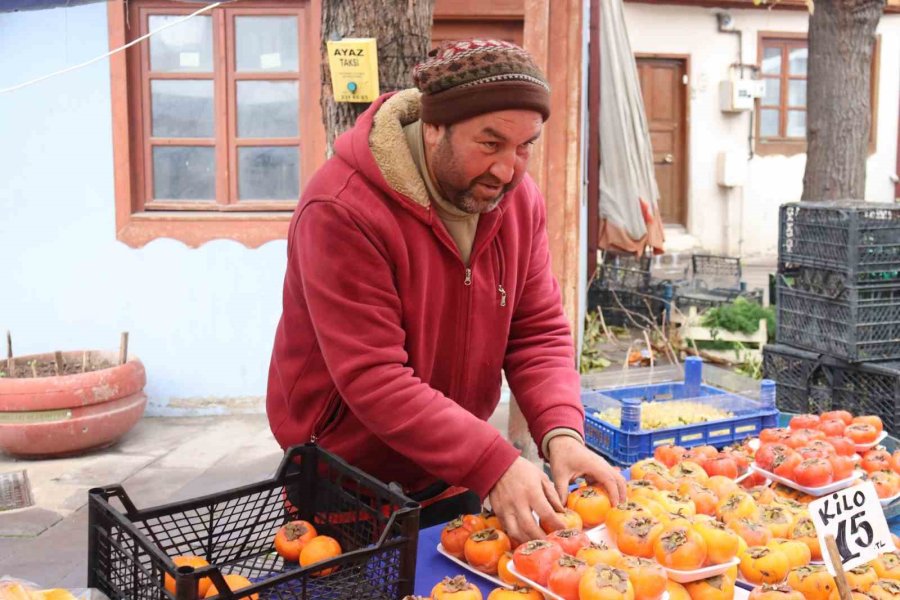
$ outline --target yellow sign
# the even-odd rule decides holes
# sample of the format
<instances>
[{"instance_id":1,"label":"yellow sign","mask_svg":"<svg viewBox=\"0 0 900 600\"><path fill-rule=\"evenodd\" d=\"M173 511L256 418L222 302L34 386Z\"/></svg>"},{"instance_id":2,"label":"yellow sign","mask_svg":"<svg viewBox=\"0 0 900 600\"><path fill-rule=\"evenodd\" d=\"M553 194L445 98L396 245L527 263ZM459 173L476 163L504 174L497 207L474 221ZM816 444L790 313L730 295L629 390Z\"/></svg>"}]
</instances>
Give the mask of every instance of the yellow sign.
<instances>
[{"instance_id":1,"label":"yellow sign","mask_svg":"<svg viewBox=\"0 0 900 600\"><path fill-rule=\"evenodd\" d=\"M364 103L373 102L379 95L379 85L376 38L345 38L340 41L327 41L327 49L334 96L336 102L359 102Z\"/></svg>"}]
</instances>

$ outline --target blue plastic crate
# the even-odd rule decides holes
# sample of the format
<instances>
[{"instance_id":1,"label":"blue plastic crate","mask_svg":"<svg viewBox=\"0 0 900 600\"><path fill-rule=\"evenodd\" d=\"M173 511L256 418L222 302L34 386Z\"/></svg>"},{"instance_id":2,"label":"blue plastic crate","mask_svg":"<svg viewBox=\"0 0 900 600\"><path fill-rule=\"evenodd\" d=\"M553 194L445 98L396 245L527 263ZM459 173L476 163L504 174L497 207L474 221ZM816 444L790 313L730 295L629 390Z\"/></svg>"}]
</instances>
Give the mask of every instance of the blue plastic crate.
<instances>
[{"instance_id":1,"label":"blue plastic crate","mask_svg":"<svg viewBox=\"0 0 900 600\"><path fill-rule=\"evenodd\" d=\"M656 447L667 444L676 444L687 448L703 445L711 445L719 448L758 435L762 429L777 426L778 412L774 403L774 383L766 379L761 385L760 399L756 400L700 383L700 362L689 359L686 365L686 381L642 386L632 386L599 391L595 390L583 391L581 396L585 409L585 435L588 446L620 465L630 465L639 460L652 456ZM688 400L731 412L733 417L678 427L645 431L640 430L640 403ZM622 415L619 427L601 420L594 414L609 408L621 408Z\"/></svg>"}]
</instances>

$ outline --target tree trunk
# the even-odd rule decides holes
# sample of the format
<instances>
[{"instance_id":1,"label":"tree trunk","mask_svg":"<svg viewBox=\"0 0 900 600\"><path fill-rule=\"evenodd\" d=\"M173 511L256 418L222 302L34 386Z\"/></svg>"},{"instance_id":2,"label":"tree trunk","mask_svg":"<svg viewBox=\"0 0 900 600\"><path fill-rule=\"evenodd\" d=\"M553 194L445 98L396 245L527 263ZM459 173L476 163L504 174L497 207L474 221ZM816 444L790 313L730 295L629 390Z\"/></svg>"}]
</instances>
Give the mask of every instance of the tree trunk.
<instances>
[{"instance_id":1,"label":"tree trunk","mask_svg":"<svg viewBox=\"0 0 900 600\"><path fill-rule=\"evenodd\" d=\"M368 0L322 0L322 45L322 83L321 104L327 139L328 156L331 155L334 139L341 133L352 126L358 116L368 108L369 103L338 103L334 101L325 41L345 38L362 38L369 37L377 39L379 80L381 93L412 87L412 70L415 64L424 59L430 49L432 20L434 0L387 0L383 2L372 2Z\"/></svg>"},{"instance_id":2,"label":"tree trunk","mask_svg":"<svg viewBox=\"0 0 900 600\"><path fill-rule=\"evenodd\" d=\"M802 200L863 200L865 195L866 164L871 121L870 78L876 27L883 11L884 0L815 0L814 11L810 17L808 38L807 123L807 159Z\"/></svg>"}]
</instances>

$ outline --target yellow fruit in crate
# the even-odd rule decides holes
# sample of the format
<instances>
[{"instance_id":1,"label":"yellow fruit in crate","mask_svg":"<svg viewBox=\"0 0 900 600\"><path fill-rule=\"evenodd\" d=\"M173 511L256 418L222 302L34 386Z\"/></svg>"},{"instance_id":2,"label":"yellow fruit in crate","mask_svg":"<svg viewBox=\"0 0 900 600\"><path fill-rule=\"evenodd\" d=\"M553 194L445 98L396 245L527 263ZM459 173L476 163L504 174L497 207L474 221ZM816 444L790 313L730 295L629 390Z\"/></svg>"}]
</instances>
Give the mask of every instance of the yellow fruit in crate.
<instances>
[{"instance_id":1,"label":"yellow fruit in crate","mask_svg":"<svg viewBox=\"0 0 900 600\"><path fill-rule=\"evenodd\" d=\"M42 590L33 594L32 596L33 600L77 600L75 596L66 589L56 588L54 589Z\"/></svg>"}]
</instances>

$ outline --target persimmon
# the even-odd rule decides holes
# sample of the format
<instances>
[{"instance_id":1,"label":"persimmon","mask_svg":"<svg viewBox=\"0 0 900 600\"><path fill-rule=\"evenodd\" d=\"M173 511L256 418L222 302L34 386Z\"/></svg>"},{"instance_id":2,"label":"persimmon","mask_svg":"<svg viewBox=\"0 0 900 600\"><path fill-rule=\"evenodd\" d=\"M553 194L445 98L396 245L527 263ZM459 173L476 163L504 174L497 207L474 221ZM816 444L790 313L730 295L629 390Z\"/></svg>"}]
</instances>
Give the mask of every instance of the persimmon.
<instances>
[{"instance_id":1,"label":"persimmon","mask_svg":"<svg viewBox=\"0 0 900 600\"><path fill-rule=\"evenodd\" d=\"M773 538L787 538L794 523L794 517L784 507L774 506L761 506L759 512L759 521L770 530Z\"/></svg>"},{"instance_id":2,"label":"persimmon","mask_svg":"<svg viewBox=\"0 0 900 600\"><path fill-rule=\"evenodd\" d=\"M712 490L695 480L689 479L684 479L679 485L677 489L678 494L691 500L694 504L696 513L714 516L718 499Z\"/></svg>"},{"instance_id":3,"label":"persimmon","mask_svg":"<svg viewBox=\"0 0 900 600\"><path fill-rule=\"evenodd\" d=\"M622 523L632 517L637 515L650 516L650 514L643 506L632 501L626 501L620 503L610 509L606 516L605 523L609 533L614 539L617 535Z\"/></svg>"},{"instance_id":4,"label":"persimmon","mask_svg":"<svg viewBox=\"0 0 900 600\"><path fill-rule=\"evenodd\" d=\"M843 480L848 478L852 475L856 465L855 461L850 456L842 456L837 454L833 454L827 458L832 467L834 481L838 481Z\"/></svg>"},{"instance_id":5,"label":"persimmon","mask_svg":"<svg viewBox=\"0 0 900 600\"><path fill-rule=\"evenodd\" d=\"M669 600L692 600L686 588L682 584L669 580L666 585L666 590L669 596Z\"/></svg>"},{"instance_id":6,"label":"persimmon","mask_svg":"<svg viewBox=\"0 0 900 600\"><path fill-rule=\"evenodd\" d=\"M757 504L762 505L770 504L775 498L776 494L771 488L765 485L760 485L745 490L755 501Z\"/></svg>"},{"instance_id":7,"label":"persimmon","mask_svg":"<svg viewBox=\"0 0 900 600\"><path fill-rule=\"evenodd\" d=\"M790 570L787 576L787 584L794 589L802 593L807 600L832 600L836 594L837 587L833 578L828 572L825 566L820 564L813 564Z\"/></svg>"},{"instance_id":8,"label":"persimmon","mask_svg":"<svg viewBox=\"0 0 900 600\"><path fill-rule=\"evenodd\" d=\"M883 423L880 417L873 415L864 415L862 416L858 416L852 419L851 424L868 424L874 427L879 435L883 430Z\"/></svg>"},{"instance_id":9,"label":"persimmon","mask_svg":"<svg viewBox=\"0 0 900 600\"><path fill-rule=\"evenodd\" d=\"M747 493L740 491L730 493L724 498L720 500L717 506L717 515L725 524L734 519L745 518L756 519L758 516L758 507L751 497Z\"/></svg>"},{"instance_id":10,"label":"persimmon","mask_svg":"<svg viewBox=\"0 0 900 600\"><path fill-rule=\"evenodd\" d=\"M670 468L655 458L647 458L634 463L630 468L630 475L633 480L637 480L644 479L646 474L651 472L668 474Z\"/></svg>"},{"instance_id":11,"label":"persimmon","mask_svg":"<svg viewBox=\"0 0 900 600\"><path fill-rule=\"evenodd\" d=\"M830 437L839 437L843 435L843 433L847 426L841 419L830 419L828 420L824 420L819 424L818 429L826 434L826 440Z\"/></svg>"},{"instance_id":12,"label":"persimmon","mask_svg":"<svg viewBox=\"0 0 900 600\"><path fill-rule=\"evenodd\" d=\"M733 530L726 527L722 522L714 521L697 521L692 528L704 539L707 549L707 560L709 564L721 564L732 560L737 554L740 547L738 534Z\"/></svg>"},{"instance_id":13,"label":"persimmon","mask_svg":"<svg viewBox=\"0 0 900 600\"><path fill-rule=\"evenodd\" d=\"M782 538L774 538L766 544L767 547L779 549L787 555L791 569L807 565L811 560L811 552L808 546L801 541Z\"/></svg>"},{"instance_id":14,"label":"persimmon","mask_svg":"<svg viewBox=\"0 0 900 600\"><path fill-rule=\"evenodd\" d=\"M490 592L486 600L544 600L544 595L534 589L526 587L516 587L512 589L497 588Z\"/></svg>"},{"instance_id":15,"label":"persimmon","mask_svg":"<svg viewBox=\"0 0 900 600\"><path fill-rule=\"evenodd\" d=\"M861 565L845 572L845 576L848 584L852 591L867 592L871 586L877 582L879 577L874 568L870 565Z\"/></svg>"},{"instance_id":16,"label":"persimmon","mask_svg":"<svg viewBox=\"0 0 900 600\"><path fill-rule=\"evenodd\" d=\"M787 555L779 549L762 546L751 546L740 557L741 562L739 566L741 575L749 582L757 585L765 583L778 583L783 581L788 573L790 564Z\"/></svg>"},{"instance_id":17,"label":"persimmon","mask_svg":"<svg viewBox=\"0 0 900 600\"><path fill-rule=\"evenodd\" d=\"M760 444L781 443L786 442L794 431L788 428L766 428L761 431L759 437Z\"/></svg>"},{"instance_id":18,"label":"persimmon","mask_svg":"<svg viewBox=\"0 0 900 600\"><path fill-rule=\"evenodd\" d=\"M562 548L557 544L543 540L532 540L517 547L513 553L513 563L518 574L540 585L545 586L555 562L564 555Z\"/></svg>"},{"instance_id":19,"label":"persimmon","mask_svg":"<svg viewBox=\"0 0 900 600\"><path fill-rule=\"evenodd\" d=\"M751 590L748 600L805 600L803 594L793 589L789 586L785 584L764 584Z\"/></svg>"},{"instance_id":20,"label":"persimmon","mask_svg":"<svg viewBox=\"0 0 900 600\"><path fill-rule=\"evenodd\" d=\"M441 544L444 550L449 554L460 559L464 558L464 549L465 543L468 538L474 531L471 526L465 523L461 516L447 523L442 530L440 537Z\"/></svg>"},{"instance_id":21,"label":"persimmon","mask_svg":"<svg viewBox=\"0 0 900 600\"><path fill-rule=\"evenodd\" d=\"M690 517L696 514L696 507L692 501L687 497L679 495L677 491L662 491L659 496L659 501L661 505L667 512L681 515L686 517Z\"/></svg>"},{"instance_id":22,"label":"persimmon","mask_svg":"<svg viewBox=\"0 0 900 600\"><path fill-rule=\"evenodd\" d=\"M567 507L577 512L582 519L585 527L594 527L604 523L607 512L611 509L611 504L609 498L604 490L597 486L593 486L589 485L575 490L570 493L567 500Z\"/></svg>"},{"instance_id":23,"label":"persimmon","mask_svg":"<svg viewBox=\"0 0 900 600\"><path fill-rule=\"evenodd\" d=\"M866 476L867 480L872 482L880 499L889 498L897 494L900 489L900 475L891 470L885 470L871 473Z\"/></svg>"},{"instance_id":24,"label":"persimmon","mask_svg":"<svg viewBox=\"0 0 900 600\"><path fill-rule=\"evenodd\" d=\"M621 569L627 573L634 590L635 597L641 600L657 600L662 597L666 590L666 584L668 577L666 571L656 562L644 558L625 556L621 564Z\"/></svg>"},{"instance_id":25,"label":"persimmon","mask_svg":"<svg viewBox=\"0 0 900 600\"><path fill-rule=\"evenodd\" d=\"M789 426L790 430L803 429L814 429L820 424L820 416L812 414L797 414L790 419Z\"/></svg>"},{"instance_id":26,"label":"persimmon","mask_svg":"<svg viewBox=\"0 0 900 600\"><path fill-rule=\"evenodd\" d=\"M643 478L643 480L648 482L655 488L660 491L673 491L678 487L679 480L668 473L658 473L650 471L646 473Z\"/></svg>"},{"instance_id":27,"label":"persimmon","mask_svg":"<svg viewBox=\"0 0 900 600\"><path fill-rule=\"evenodd\" d=\"M799 464L805 460L803 456L796 450L788 450L786 453L775 455L770 470L774 474L787 479L793 479L795 470Z\"/></svg>"},{"instance_id":28,"label":"persimmon","mask_svg":"<svg viewBox=\"0 0 900 600\"><path fill-rule=\"evenodd\" d=\"M564 529L575 529L580 530L584 529L584 524L580 515L575 511L567 507L562 513L556 513L556 515L564 525ZM545 533L550 533L555 530L551 524L541 519L539 524Z\"/></svg>"},{"instance_id":29,"label":"persimmon","mask_svg":"<svg viewBox=\"0 0 900 600\"><path fill-rule=\"evenodd\" d=\"M431 594L431 600L482 600L483 597L479 589L473 584L467 581L463 575L459 575L451 578L447 577L433 587Z\"/></svg>"},{"instance_id":30,"label":"persimmon","mask_svg":"<svg viewBox=\"0 0 900 600\"><path fill-rule=\"evenodd\" d=\"M603 565L595 565L586 571L579 584L579 600L634 600L635 596L634 590L626 572L620 569Z\"/></svg>"},{"instance_id":31,"label":"persimmon","mask_svg":"<svg viewBox=\"0 0 900 600\"><path fill-rule=\"evenodd\" d=\"M799 516L789 533L789 538L804 543L810 549L811 555L811 560L816 561L822 560L822 551L814 524L808 514Z\"/></svg>"},{"instance_id":32,"label":"persimmon","mask_svg":"<svg viewBox=\"0 0 900 600\"><path fill-rule=\"evenodd\" d=\"M657 539L654 545L654 555L657 561L665 567L677 570L694 570L702 567L706 560L708 551L703 537L691 528L681 526L666 528Z\"/></svg>"},{"instance_id":33,"label":"persimmon","mask_svg":"<svg viewBox=\"0 0 900 600\"><path fill-rule=\"evenodd\" d=\"M658 446L654 449L654 458L668 468L671 468L684 459L686 449L680 446L668 444L664 445Z\"/></svg>"},{"instance_id":34,"label":"persimmon","mask_svg":"<svg viewBox=\"0 0 900 600\"><path fill-rule=\"evenodd\" d=\"M878 430L872 425L868 423L853 423L846 428L844 432L844 436L850 439L854 444L859 445L871 444L875 442L879 434Z\"/></svg>"},{"instance_id":35,"label":"persimmon","mask_svg":"<svg viewBox=\"0 0 900 600\"><path fill-rule=\"evenodd\" d=\"M731 456L723 454L705 461L702 465L706 473L710 476L717 475L732 478L737 478L740 473L740 469L737 461Z\"/></svg>"},{"instance_id":36,"label":"persimmon","mask_svg":"<svg viewBox=\"0 0 900 600\"><path fill-rule=\"evenodd\" d=\"M500 530L504 530L503 529L501 522L498 516L492 511L484 510L481 516L483 517L486 527L484 528L491 528Z\"/></svg>"},{"instance_id":37,"label":"persimmon","mask_svg":"<svg viewBox=\"0 0 900 600\"><path fill-rule=\"evenodd\" d=\"M893 579L900 580L900 552L887 552L880 555L870 563L874 568L880 579Z\"/></svg>"},{"instance_id":38,"label":"persimmon","mask_svg":"<svg viewBox=\"0 0 900 600\"><path fill-rule=\"evenodd\" d=\"M588 566L585 562L571 556L564 556L559 559L555 563L548 579L547 587L554 593L566 600L579 600L578 591L580 581Z\"/></svg>"},{"instance_id":39,"label":"persimmon","mask_svg":"<svg viewBox=\"0 0 900 600\"><path fill-rule=\"evenodd\" d=\"M488 527L486 517L482 514L466 514L460 516L464 523L474 532L480 531L485 529Z\"/></svg>"},{"instance_id":40,"label":"persimmon","mask_svg":"<svg viewBox=\"0 0 900 600\"><path fill-rule=\"evenodd\" d=\"M853 420L853 416L850 412L843 410L835 410L833 411L827 411L822 413L821 418L823 420L838 419L844 422L845 426L851 424Z\"/></svg>"},{"instance_id":41,"label":"persimmon","mask_svg":"<svg viewBox=\"0 0 900 600\"><path fill-rule=\"evenodd\" d=\"M773 467L776 457L789 454L792 448L785 443L764 443L755 454L755 461L759 468L769 472L773 472Z\"/></svg>"},{"instance_id":42,"label":"persimmon","mask_svg":"<svg viewBox=\"0 0 900 600\"><path fill-rule=\"evenodd\" d=\"M718 501L722 499L733 492L741 491L739 487L732 479L717 475L709 478L703 485L712 491L716 496Z\"/></svg>"},{"instance_id":43,"label":"persimmon","mask_svg":"<svg viewBox=\"0 0 900 600\"><path fill-rule=\"evenodd\" d=\"M881 579L871 586L866 595L872 600L897 600L900 596L900 581L892 579Z\"/></svg>"},{"instance_id":44,"label":"persimmon","mask_svg":"<svg viewBox=\"0 0 900 600\"><path fill-rule=\"evenodd\" d=\"M340 544L333 538L328 536L320 535L307 542L300 554L299 561L301 566L303 567L334 558L340 555L342 551ZM313 576L325 576L330 574L335 571L338 567L332 567L317 571L312 573Z\"/></svg>"},{"instance_id":45,"label":"persimmon","mask_svg":"<svg viewBox=\"0 0 900 600\"><path fill-rule=\"evenodd\" d=\"M632 517L623 523L616 538L616 543L620 551L627 555L651 558L654 554L654 545L658 537L663 531L663 526L656 518L639 515Z\"/></svg>"},{"instance_id":46,"label":"persimmon","mask_svg":"<svg viewBox=\"0 0 900 600\"><path fill-rule=\"evenodd\" d=\"M735 586L734 580L726 576L720 574L712 577L691 582L684 584L692 600L730 600L734 598Z\"/></svg>"},{"instance_id":47,"label":"persimmon","mask_svg":"<svg viewBox=\"0 0 900 600\"><path fill-rule=\"evenodd\" d=\"M274 539L274 545L277 552L285 561L295 564L299 562L299 556L301 551L308 541L312 539L318 535L312 524L303 520L295 520L286 524L279 529Z\"/></svg>"},{"instance_id":48,"label":"persimmon","mask_svg":"<svg viewBox=\"0 0 900 600\"><path fill-rule=\"evenodd\" d=\"M251 586L252 582L245 577L238 574L224 574L223 578L228 586L235 594L235 598L248 598L251 600L258 600L259 594L242 595L238 592L243 588ZM219 594L219 591L214 583L210 583L204 598L210 598Z\"/></svg>"},{"instance_id":49,"label":"persimmon","mask_svg":"<svg viewBox=\"0 0 900 600\"><path fill-rule=\"evenodd\" d=\"M553 542L559 544L566 554L574 557L581 548L590 545L591 541L588 537L582 530L572 529L562 529L550 533L547 537L547 541Z\"/></svg>"},{"instance_id":50,"label":"persimmon","mask_svg":"<svg viewBox=\"0 0 900 600\"><path fill-rule=\"evenodd\" d=\"M472 533L467 540L464 547L464 555L467 563L477 570L492 575L497 574L498 563L503 554L511 550L511 543L509 538L503 531L489 528Z\"/></svg>"},{"instance_id":51,"label":"persimmon","mask_svg":"<svg viewBox=\"0 0 900 600\"><path fill-rule=\"evenodd\" d=\"M746 518L732 519L727 523L727 527L731 529L747 542L748 546L765 546L773 537L770 529L756 520Z\"/></svg>"},{"instance_id":52,"label":"persimmon","mask_svg":"<svg viewBox=\"0 0 900 600\"><path fill-rule=\"evenodd\" d=\"M511 551L506 551L500 558L498 562L498 577L505 583L515 585L521 583L519 579L509 571L508 565L513 560L513 555Z\"/></svg>"},{"instance_id":53,"label":"persimmon","mask_svg":"<svg viewBox=\"0 0 900 600\"><path fill-rule=\"evenodd\" d=\"M709 476L699 462L688 460L684 460L673 467L670 471L671 475L676 479L687 478L693 479L701 483L708 482ZM706 460L714 458L713 455Z\"/></svg>"},{"instance_id":54,"label":"persimmon","mask_svg":"<svg viewBox=\"0 0 900 600\"><path fill-rule=\"evenodd\" d=\"M177 556L172 558L173 563L178 567L192 567L196 569L203 567L209 566L209 563L202 557L190 555ZM204 597L211 583L210 578L204 577L199 580L198 585L198 593L199 597ZM164 580L165 589L169 591L174 596L176 592L175 585L175 580L170 575L166 574Z\"/></svg>"},{"instance_id":55,"label":"persimmon","mask_svg":"<svg viewBox=\"0 0 900 600\"><path fill-rule=\"evenodd\" d=\"M594 566L598 564L604 564L609 566L618 567L623 559L622 553L615 548L611 548L604 543L592 543L588 546L581 549L577 552L576 557L585 562L590 566Z\"/></svg>"}]
</instances>

